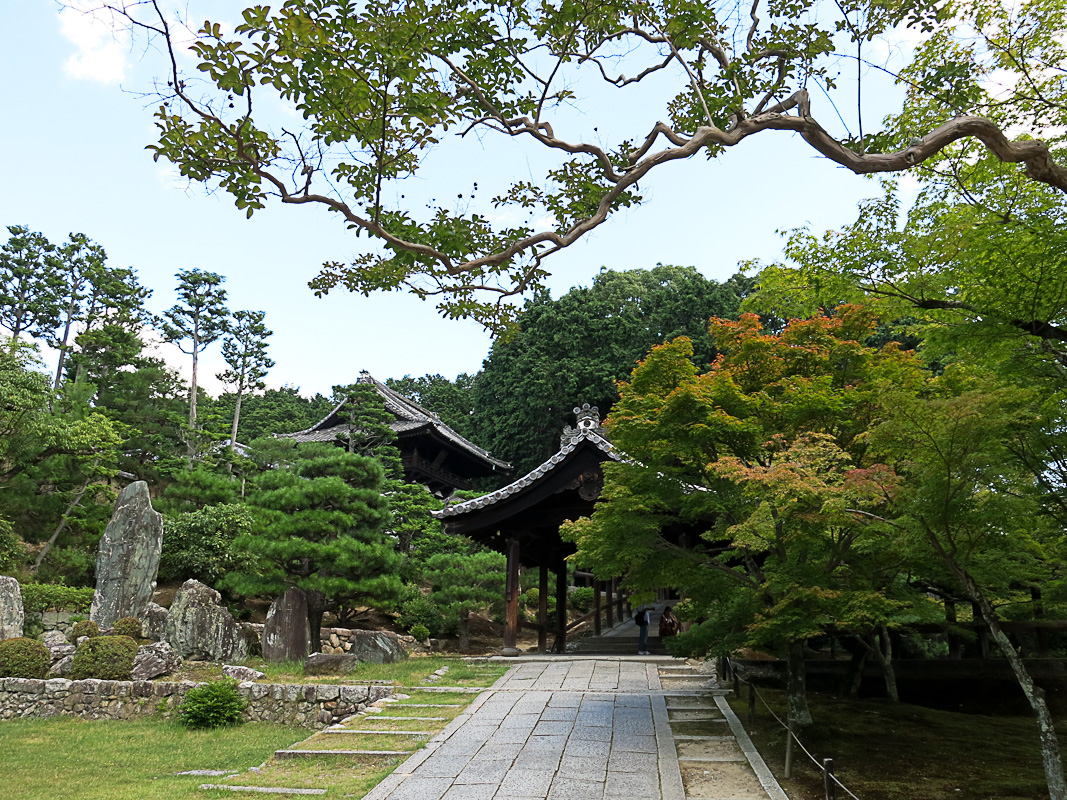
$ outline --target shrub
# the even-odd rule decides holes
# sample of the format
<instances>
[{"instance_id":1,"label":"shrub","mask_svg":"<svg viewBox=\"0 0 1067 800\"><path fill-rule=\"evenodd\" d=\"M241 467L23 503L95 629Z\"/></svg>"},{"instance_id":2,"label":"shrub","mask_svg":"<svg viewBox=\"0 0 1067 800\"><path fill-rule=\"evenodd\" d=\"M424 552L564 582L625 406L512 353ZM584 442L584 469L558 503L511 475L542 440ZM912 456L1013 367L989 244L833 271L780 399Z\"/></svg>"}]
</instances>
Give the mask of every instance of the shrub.
<instances>
[{"instance_id":1,"label":"shrub","mask_svg":"<svg viewBox=\"0 0 1067 800\"><path fill-rule=\"evenodd\" d=\"M403 628L410 630L417 625L423 625L432 636L441 633L447 626L444 613L441 608L427 597L420 595L403 603L400 607L400 612L397 619L399 625Z\"/></svg>"},{"instance_id":2,"label":"shrub","mask_svg":"<svg viewBox=\"0 0 1067 800\"><path fill-rule=\"evenodd\" d=\"M164 520L164 531L159 570L159 580L178 581L193 578L214 586L223 576L246 565L248 560L245 554L233 550L232 543L237 536L251 532L253 528L252 514L245 505L221 504L183 513L168 514ZM224 480L225 485L233 487L232 481Z\"/></svg>"},{"instance_id":3,"label":"shrub","mask_svg":"<svg viewBox=\"0 0 1067 800\"><path fill-rule=\"evenodd\" d=\"M224 679L195 687L188 692L178 709L177 714L179 721L187 727L195 729L208 729L243 723L243 713L248 703L238 692L236 679Z\"/></svg>"},{"instance_id":4,"label":"shrub","mask_svg":"<svg viewBox=\"0 0 1067 800\"><path fill-rule=\"evenodd\" d=\"M410 628L409 634L419 641L424 641L430 637L430 631L426 626L421 624L416 624Z\"/></svg>"},{"instance_id":5,"label":"shrub","mask_svg":"<svg viewBox=\"0 0 1067 800\"><path fill-rule=\"evenodd\" d=\"M593 587L575 587L570 590L568 597L569 602L573 608L583 613L588 612L593 607L594 597L594 591Z\"/></svg>"},{"instance_id":6,"label":"shrub","mask_svg":"<svg viewBox=\"0 0 1067 800\"><path fill-rule=\"evenodd\" d=\"M23 637L0 641L0 677L29 678L40 679L46 677L51 664L51 654L48 648L42 643L35 640Z\"/></svg>"},{"instance_id":7,"label":"shrub","mask_svg":"<svg viewBox=\"0 0 1067 800\"><path fill-rule=\"evenodd\" d=\"M142 624L140 620L134 617L125 617L116 621L112 628L112 633L116 636L124 636L132 638L136 640L142 638Z\"/></svg>"},{"instance_id":8,"label":"shrub","mask_svg":"<svg viewBox=\"0 0 1067 800\"><path fill-rule=\"evenodd\" d=\"M55 584L26 583L19 585L26 614L37 614L48 611L67 611L81 613L88 612L94 595L94 589L73 587Z\"/></svg>"},{"instance_id":9,"label":"shrub","mask_svg":"<svg viewBox=\"0 0 1067 800\"><path fill-rule=\"evenodd\" d=\"M75 623L72 629L70 637L72 641L77 642L79 638L86 636L91 637L96 637L100 636L100 630L99 626L95 621L89 620L82 620Z\"/></svg>"},{"instance_id":10,"label":"shrub","mask_svg":"<svg viewBox=\"0 0 1067 800\"><path fill-rule=\"evenodd\" d=\"M71 677L77 680L92 678L111 680L129 680L138 645L134 639L126 636L98 636L86 640L79 645L72 661Z\"/></svg>"}]
</instances>

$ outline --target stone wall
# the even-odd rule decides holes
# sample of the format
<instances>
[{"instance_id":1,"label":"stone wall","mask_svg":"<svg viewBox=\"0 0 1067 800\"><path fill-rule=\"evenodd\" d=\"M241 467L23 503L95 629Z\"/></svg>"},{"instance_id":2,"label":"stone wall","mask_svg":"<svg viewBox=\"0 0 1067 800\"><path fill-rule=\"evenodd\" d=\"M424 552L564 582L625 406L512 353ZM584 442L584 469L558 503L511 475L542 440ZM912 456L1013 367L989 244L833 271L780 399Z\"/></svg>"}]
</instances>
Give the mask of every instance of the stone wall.
<instances>
[{"instance_id":1,"label":"stone wall","mask_svg":"<svg viewBox=\"0 0 1067 800\"><path fill-rule=\"evenodd\" d=\"M68 635L73 628L74 623L73 618L75 614L71 612L43 612L41 615L41 623L45 631L56 630ZM80 614L78 618L85 618L86 614Z\"/></svg>"},{"instance_id":2,"label":"stone wall","mask_svg":"<svg viewBox=\"0 0 1067 800\"><path fill-rule=\"evenodd\" d=\"M198 684L192 682L79 680L75 681L60 678L47 680L4 678L0 680L0 720L16 718L44 718L56 716L73 716L90 719L129 719L154 715L170 719L186 693ZM365 708L369 704L390 694L392 688L378 685L268 684L244 682L237 689L250 702L244 716L247 721L265 721L316 728L331 724Z\"/></svg>"},{"instance_id":3,"label":"stone wall","mask_svg":"<svg viewBox=\"0 0 1067 800\"><path fill-rule=\"evenodd\" d=\"M395 639L406 652L410 653L418 649L418 642L412 637L408 635L400 635L387 631L369 631L357 629L322 627L320 631L321 652L329 654L341 654L350 652L360 638L386 637ZM243 623L244 627L252 631L261 641L264 625L259 623Z\"/></svg>"}]
</instances>

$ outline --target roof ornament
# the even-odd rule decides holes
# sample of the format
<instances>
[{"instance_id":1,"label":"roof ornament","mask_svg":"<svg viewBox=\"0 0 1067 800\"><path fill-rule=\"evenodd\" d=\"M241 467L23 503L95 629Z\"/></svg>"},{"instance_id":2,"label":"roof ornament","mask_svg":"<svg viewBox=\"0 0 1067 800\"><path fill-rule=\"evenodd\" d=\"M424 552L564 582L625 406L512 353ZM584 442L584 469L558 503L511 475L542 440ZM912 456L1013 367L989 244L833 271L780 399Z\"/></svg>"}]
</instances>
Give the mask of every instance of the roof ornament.
<instances>
[{"instance_id":1,"label":"roof ornament","mask_svg":"<svg viewBox=\"0 0 1067 800\"><path fill-rule=\"evenodd\" d=\"M583 435L589 433L597 434L601 436L605 435L601 423L598 407L585 403L580 407L574 407L573 412L577 417L577 427L565 426L561 438L561 447L574 441Z\"/></svg>"}]
</instances>

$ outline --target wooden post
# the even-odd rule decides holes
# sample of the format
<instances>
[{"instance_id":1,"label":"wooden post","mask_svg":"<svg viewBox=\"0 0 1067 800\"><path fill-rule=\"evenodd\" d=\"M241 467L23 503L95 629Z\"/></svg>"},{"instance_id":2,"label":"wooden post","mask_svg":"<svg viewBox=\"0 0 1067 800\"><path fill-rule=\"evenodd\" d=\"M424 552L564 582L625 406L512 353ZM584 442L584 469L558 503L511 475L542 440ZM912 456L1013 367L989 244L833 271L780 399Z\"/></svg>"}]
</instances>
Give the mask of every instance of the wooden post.
<instances>
[{"instance_id":1,"label":"wooden post","mask_svg":"<svg viewBox=\"0 0 1067 800\"><path fill-rule=\"evenodd\" d=\"M614 627L614 614L613 595L616 579L612 577L606 584L606 625L609 630Z\"/></svg>"},{"instance_id":2,"label":"wooden post","mask_svg":"<svg viewBox=\"0 0 1067 800\"><path fill-rule=\"evenodd\" d=\"M619 621L622 622L625 618L623 607L623 596L622 592L618 590L618 579L616 579L616 608Z\"/></svg>"},{"instance_id":3,"label":"wooden post","mask_svg":"<svg viewBox=\"0 0 1067 800\"><path fill-rule=\"evenodd\" d=\"M517 655L519 576L520 548L518 539L508 538L506 542L506 576L505 595L506 607L503 655Z\"/></svg>"},{"instance_id":4,"label":"wooden post","mask_svg":"<svg viewBox=\"0 0 1067 800\"><path fill-rule=\"evenodd\" d=\"M832 758L825 758L822 763L823 769L824 790L825 800L836 800L836 783L834 779L834 766Z\"/></svg>"},{"instance_id":5,"label":"wooden post","mask_svg":"<svg viewBox=\"0 0 1067 800\"><path fill-rule=\"evenodd\" d=\"M787 740L785 754L784 776L787 780L792 778L793 756L793 733L794 723L793 719L788 719Z\"/></svg>"},{"instance_id":6,"label":"wooden post","mask_svg":"<svg viewBox=\"0 0 1067 800\"><path fill-rule=\"evenodd\" d=\"M565 653L567 617L567 578L565 561L559 560L556 571L556 591L557 633L554 651L561 654Z\"/></svg>"},{"instance_id":7,"label":"wooden post","mask_svg":"<svg viewBox=\"0 0 1067 800\"><path fill-rule=\"evenodd\" d=\"M539 630L538 631L538 652L542 654L546 653L547 647L547 630L548 624L547 611L548 579L548 568L546 564L539 565L539 594L538 617Z\"/></svg>"},{"instance_id":8,"label":"wooden post","mask_svg":"<svg viewBox=\"0 0 1067 800\"><path fill-rule=\"evenodd\" d=\"M602 583L598 580L593 580L594 592L594 636L600 636L602 632L601 616L602 612L602 597L601 599Z\"/></svg>"},{"instance_id":9,"label":"wooden post","mask_svg":"<svg viewBox=\"0 0 1067 800\"><path fill-rule=\"evenodd\" d=\"M754 685L752 683L748 683L748 723L753 724L755 720L756 706L756 697Z\"/></svg>"}]
</instances>

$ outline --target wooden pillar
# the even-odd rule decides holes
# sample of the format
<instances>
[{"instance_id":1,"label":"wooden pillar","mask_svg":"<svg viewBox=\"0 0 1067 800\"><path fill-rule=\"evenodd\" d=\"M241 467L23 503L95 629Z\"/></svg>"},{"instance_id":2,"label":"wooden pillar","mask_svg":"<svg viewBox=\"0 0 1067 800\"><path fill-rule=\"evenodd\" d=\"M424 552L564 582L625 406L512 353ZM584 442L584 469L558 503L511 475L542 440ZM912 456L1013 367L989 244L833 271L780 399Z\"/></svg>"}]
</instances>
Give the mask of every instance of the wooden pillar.
<instances>
[{"instance_id":1,"label":"wooden pillar","mask_svg":"<svg viewBox=\"0 0 1067 800\"><path fill-rule=\"evenodd\" d=\"M616 597L616 606L617 614L620 624L625 618L623 607L623 593L619 590L618 585L619 579L616 578L614 581L616 589L615 595Z\"/></svg>"},{"instance_id":2,"label":"wooden pillar","mask_svg":"<svg viewBox=\"0 0 1067 800\"><path fill-rule=\"evenodd\" d=\"M556 568L556 609L557 625L556 640L553 648L555 653L565 654L567 617L567 584L566 563L560 559Z\"/></svg>"},{"instance_id":3,"label":"wooden pillar","mask_svg":"<svg viewBox=\"0 0 1067 800\"><path fill-rule=\"evenodd\" d=\"M548 622L547 613L548 577L548 568L546 564L539 565L539 590L538 623L539 627L538 634L538 653L545 654L547 649L547 632Z\"/></svg>"},{"instance_id":4,"label":"wooden pillar","mask_svg":"<svg viewBox=\"0 0 1067 800\"><path fill-rule=\"evenodd\" d=\"M594 579L593 583L594 589L594 636L600 636L602 632L601 619L602 608L601 595L602 585L600 581Z\"/></svg>"},{"instance_id":5,"label":"wooden pillar","mask_svg":"<svg viewBox=\"0 0 1067 800\"><path fill-rule=\"evenodd\" d=\"M506 542L506 576L505 595L506 607L503 655L517 655L519 576L520 552L519 540L509 537Z\"/></svg>"},{"instance_id":6,"label":"wooden pillar","mask_svg":"<svg viewBox=\"0 0 1067 800\"><path fill-rule=\"evenodd\" d=\"M606 582L606 625L609 630L614 627L614 606L613 595L615 584L615 579L613 578Z\"/></svg>"}]
</instances>

